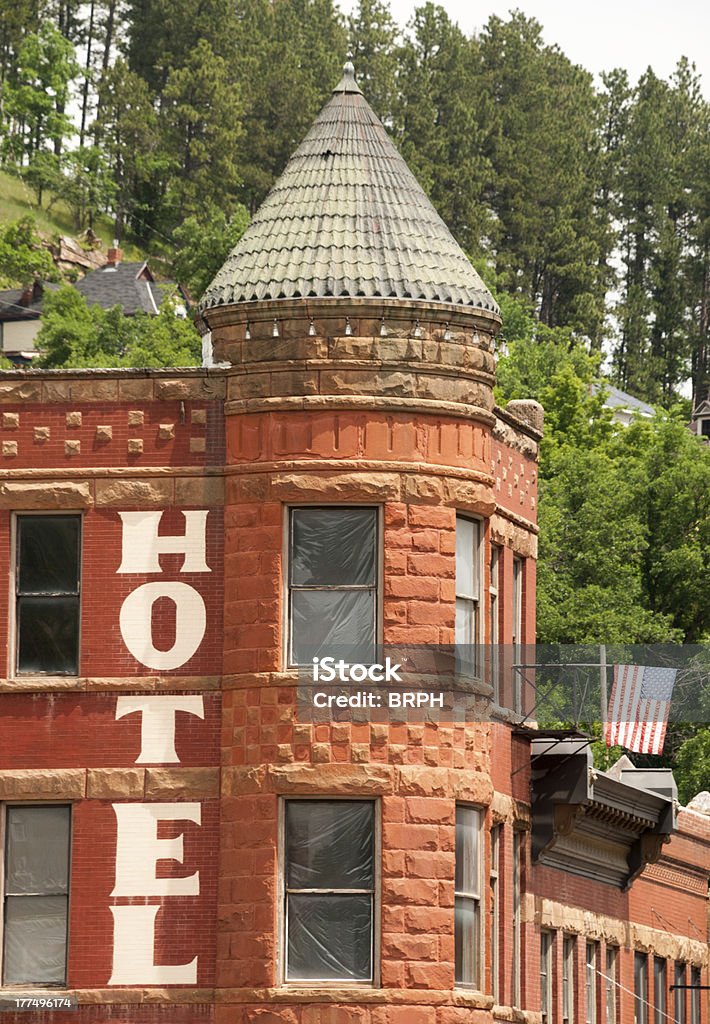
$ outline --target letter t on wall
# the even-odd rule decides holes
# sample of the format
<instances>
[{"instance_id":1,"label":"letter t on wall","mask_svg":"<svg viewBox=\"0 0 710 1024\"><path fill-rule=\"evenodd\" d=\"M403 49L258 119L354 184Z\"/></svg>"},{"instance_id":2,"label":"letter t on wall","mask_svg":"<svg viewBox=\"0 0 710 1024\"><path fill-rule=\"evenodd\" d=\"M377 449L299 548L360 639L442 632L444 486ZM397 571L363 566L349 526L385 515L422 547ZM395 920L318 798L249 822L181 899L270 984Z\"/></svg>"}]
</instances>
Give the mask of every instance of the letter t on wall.
<instances>
[{"instance_id":1,"label":"letter t on wall","mask_svg":"<svg viewBox=\"0 0 710 1024\"><path fill-rule=\"evenodd\" d=\"M158 764L181 763L175 748L176 712L182 711L204 720L204 703L202 695L151 695L149 696L121 696L117 698L116 713L116 720L136 712L142 712L141 735L141 753L134 763L139 764Z\"/></svg>"}]
</instances>

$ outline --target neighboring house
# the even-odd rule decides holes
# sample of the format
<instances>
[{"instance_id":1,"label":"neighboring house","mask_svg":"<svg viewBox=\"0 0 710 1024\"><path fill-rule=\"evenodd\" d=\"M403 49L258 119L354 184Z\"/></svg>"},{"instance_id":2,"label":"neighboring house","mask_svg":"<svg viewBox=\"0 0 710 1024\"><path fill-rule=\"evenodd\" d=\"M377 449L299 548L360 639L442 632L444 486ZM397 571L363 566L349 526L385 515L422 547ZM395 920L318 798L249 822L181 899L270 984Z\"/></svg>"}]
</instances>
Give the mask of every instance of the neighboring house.
<instances>
[{"instance_id":1,"label":"neighboring house","mask_svg":"<svg viewBox=\"0 0 710 1024\"><path fill-rule=\"evenodd\" d=\"M699 404L693 412L690 426L692 431L701 437L706 438L710 443L710 391L707 399Z\"/></svg>"},{"instance_id":2,"label":"neighboring house","mask_svg":"<svg viewBox=\"0 0 710 1024\"><path fill-rule=\"evenodd\" d=\"M140 262L123 262L121 250L115 247L108 250L108 262L102 267L91 271L74 285L85 297L89 305L96 304L105 309L121 306L126 317L140 312L153 315L158 313L161 303L168 297L174 296L176 315L186 316L188 301L187 293L176 282L156 280L146 261Z\"/></svg>"},{"instance_id":3,"label":"neighboring house","mask_svg":"<svg viewBox=\"0 0 710 1024\"><path fill-rule=\"evenodd\" d=\"M33 285L23 288L6 289L0 291L0 352L19 367L28 365L36 354L34 342L41 325L41 312L45 289L56 289L58 285L37 281Z\"/></svg>"},{"instance_id":4,"label":"neighboring house","mask_svg":"<svg viewBox=\"0 0 710 1024\"><path fill-rule=\"evenodd\" d=\"M655 415L655 410L653 406L605 382L604 388L606 392L604 406L612 411L612 420L625 426L630 424L635 416L639 416L645 419L652 419ZM599 387L595 385L593 389L596 393Z\"/></svg>"}]
</instances>

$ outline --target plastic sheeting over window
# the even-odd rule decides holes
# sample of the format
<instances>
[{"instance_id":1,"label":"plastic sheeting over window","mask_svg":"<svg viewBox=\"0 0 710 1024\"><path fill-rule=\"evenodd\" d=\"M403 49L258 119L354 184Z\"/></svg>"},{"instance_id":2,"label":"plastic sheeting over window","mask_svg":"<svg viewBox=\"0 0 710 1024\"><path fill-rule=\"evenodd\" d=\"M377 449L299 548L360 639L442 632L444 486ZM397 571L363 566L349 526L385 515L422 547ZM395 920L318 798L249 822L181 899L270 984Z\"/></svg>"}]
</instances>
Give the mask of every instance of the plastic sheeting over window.
<instances>
[{"instance_id":1,"label":"plastic sheeting over window","mask_svg":"<svg viewBox=\"0 0 710 1024\"><path fill-rule=\"evenodd\" d=\"M475 986L479 984L480 945L480 845L481 816L478 810L465 806L457 806L456 813L455 855L455 980L458 985Z\"/></svg>"},{"instance_id":2,"label":"plastic sheeting over window","mask_svg":"<svg viewBox=\"0 0 710 1024\"><path fill-rule=\"evenodd\" d=\"M7 833L4 896L4 939L3 984L61 984L65 982L69 867L70 808L65 806L20 806L8 808L6 824Z\"/></svg>"},{"instance_id":3,"label":"plastic sheeting over window","mask_svg":"<svg viewBox=\"0 0 710 1024\"><path fill-rule=\"evenodd\" d=\"M314 657L321 657L329 653L354 661L367 661L373 658L376 635L377 609L377 509L331 508L293 509L291 513L291 541L289 578L290 664L309 664Z\"/></svg>"},{"instance_id":4,"label":"plastic sheeting over window","mask_svg":"<svg viewBox=\"0 0 710 1024\"><path fill-rule=\"evenodd\" d=\"M372 978L374 903L374 804L363 801L289 801L286 806L285 830L286 950L286 980L331 981L341 980L366 981Z\"/></svg>"}]
</instances>

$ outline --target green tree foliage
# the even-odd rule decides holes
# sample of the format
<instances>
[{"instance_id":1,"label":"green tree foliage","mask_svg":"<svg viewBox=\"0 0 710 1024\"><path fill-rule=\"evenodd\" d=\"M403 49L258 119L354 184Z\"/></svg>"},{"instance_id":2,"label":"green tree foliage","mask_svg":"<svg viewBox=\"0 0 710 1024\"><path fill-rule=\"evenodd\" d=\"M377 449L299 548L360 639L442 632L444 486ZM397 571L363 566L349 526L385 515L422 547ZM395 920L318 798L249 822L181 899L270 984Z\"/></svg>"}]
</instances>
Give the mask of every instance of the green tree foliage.
<instances>
[{"instance_id":1,"label":"green tree foliage","mask_svg":"<svg viewBox=\"0 0 710 1024\"><path fill-rule=\"evenodd\" d=\"M28 216L6 225L0 225L0 284L4 287L15 285L24 287L30 285L37 279L56 280L57 275L55 265L49 252L42 244L33 219Z\"/></svg>"},{"instance_id":2,"label":"green tree foliage","mask_svg":"<svg viewBox=\"0 0 710 1024\"><path fill-rule=\"evenodd\" d=\"M164 303L156 317L141 313L127 318L119 306L104 311L100 306L88 306L80 292L68 285L45 297L41 328L35 344L43 352L39 365L50 368L73 367L131 367L194 366L200 363L200 338L192 322L176 316L170 302Z\"/></svg>"},{"instance_id":3,"label":"green tree foliage","mask_svg":"<svg viewBox=\"0 0 710 1024\"><path fill-rule=\"evenodd\" d=\"M358 83L371 104L386 125L393 126L394 113L397 102L398 45L399 29L388 8L381 0L359 0L357 8L348 19L348 55L354 64Z\"/></svg>"},{"instance_id":4,"label":"green tree foliage","mask_svg":"<svg viewBox=\"0 0 710 1024\"><path fill-rule=\"evenodd\" d=\"M332 0L240 0L238 7L238 36L234 56L244 104L243 138L239 148L239 171L243 184L239 198L253 213L300 142L339 78L347 50L347 34L342 18Z\"/></svg>"},{"instance_id":5,"label":"green tree foliage","mask_svg":"<svg viewBox=\"0 0 710 1024\"><path fill-rule=\"evenodd\" d=\"M486 135L486 151L494 171L488 197L497 224L493 244L496 270L505 288L533 302L541 321L549 326L568 326L596 341L601 335L605 317L604 298L609 279L607 259L611 246L610 226L596 217L596 201L601 173L597 130L598 109L590 75L571 63L557 48L544 45L540 24L516 11L507 22L492 16L481 35L480 48L486 94L493 106L493 127Z\"/></svg>"},{"instance_id":6,"label":"green tree foliage","mask_svg":"<svg viewBox=\"0 0 710 1024\"><path fill-rule=\"evenodd\" d=\"M396 113L397 136L402 153L443 217L463 246L472 253L480 253L482 241L490 230L490 217L483 200L491 178L491 165L485 154L489 102L484 92L478 47L450 19L442 7L428 3L416 10L400 54L399 97Z\"/></svg>"},{"instance_id":7,"label":"green tree foliage","mask_svg":"<svg viewBox=\"0 0 710 1024\"><path fill-rule=\"evenodd\" d=\"M231 249L237 244L248 224L249 218L246 209L241 204L229 218L223 211L214 206L209 207L201 216L189 216L174 232L174 238L178 247L173 263L173 269L176 277L190 292L193 298L198 300L224 262Z\"/></svg>"},{"instance_id":8,"label":"green tree foliage","mask_svg":"<svg viewBox=\"0 0 710 1024\"><path fill-rule=\"evenodd\" d=\"M65 111L70 84L79 71L72 45L52 24L45 22L38 30L27 35L20 44L13 75L5 84L4 113L7 127L3 148L6 157L14 159L21 165L30 162L34 155L50 144L56 154L60 153L65 137L71 132L71 122Z\"/></svg>"}]
</instances>

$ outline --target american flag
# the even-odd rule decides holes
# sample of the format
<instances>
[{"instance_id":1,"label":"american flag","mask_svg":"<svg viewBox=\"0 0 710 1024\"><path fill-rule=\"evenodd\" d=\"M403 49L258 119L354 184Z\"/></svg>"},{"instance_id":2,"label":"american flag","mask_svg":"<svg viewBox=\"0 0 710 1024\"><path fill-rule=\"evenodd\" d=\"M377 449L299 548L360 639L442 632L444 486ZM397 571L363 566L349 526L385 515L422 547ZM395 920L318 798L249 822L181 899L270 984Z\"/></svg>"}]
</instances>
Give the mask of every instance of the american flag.
<instances>
[{"instance_id":1,"label":"american flag","mask_svg":"<svg viewBox=\"0 0 710 1024\"><path fill-rule=\"evenodd\" d=\"M629 665L615 665L614 670L614 680L605 727L605 739L608 746L619 745L633 752L641 753L660 754L663 749L672 693L677 673L676 669Z\"/></svg>"}]
</instances>

